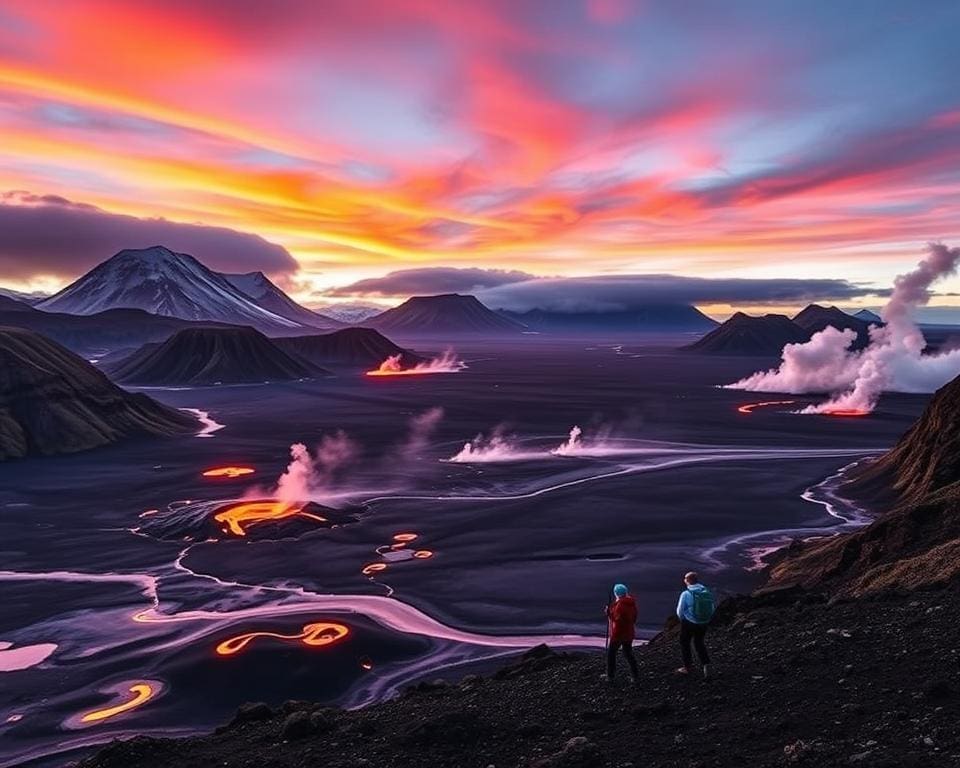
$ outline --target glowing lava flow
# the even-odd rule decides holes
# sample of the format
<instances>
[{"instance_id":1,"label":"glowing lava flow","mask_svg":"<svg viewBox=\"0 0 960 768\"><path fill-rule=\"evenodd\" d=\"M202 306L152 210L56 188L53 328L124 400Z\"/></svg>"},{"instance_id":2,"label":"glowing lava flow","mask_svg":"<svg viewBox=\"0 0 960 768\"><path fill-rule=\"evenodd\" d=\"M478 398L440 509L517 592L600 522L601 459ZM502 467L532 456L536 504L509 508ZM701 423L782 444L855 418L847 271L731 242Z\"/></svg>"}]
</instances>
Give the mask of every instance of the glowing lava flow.
<instances>
[{"instance_id":1,"label":"glowing lava flow","mask_svg":"<svg viewBox=\"0 0 960 768\"><path fill-rule=\"evenodd\" d=\"M744 414L750 414L757 408L781 405L790 405L795 403L795 400L783 400L781 401L766 401L753 403L742 405L737 408L737 412Z\"/></svg>"},{"instance_id":2,"label":"glowing lava flow","mask_svg":"<svg viewBox=\"0 0 960 768\"><path fill-rule=\"evenodd\" d=\"M214 468L203 472L201 476L211 478L235 478L256 473L254 468L248 467L241 467L229 466L225 467Z\"/></svg>"},{"instance_id":3,"label":"glowing lava flow","mask_svg":"<svg viewBox=\"0 0 960 768\"><path fill-rule=\"evenodd\" d=\"M258 638L271 638L288 641L299 641L308 646L315 647L328 646L341 640L349 634L349 628L341 624L321 622L304 625L301 633L290 635L268 632L254 632L234 637L226 640L217 645L215 650L218 655L227 656L238 653L254 640Z\"/></svg>"},{"instance_id":4,"label":"glowing lava flow","mask_svg":"<svg viewBox=\"0 0 960 768\"><path fill-rule=\"evenodd\" d=\"M157 692L152 684L144 682L129 686L129 693L133 694L133 698L127 701L108 708L88 712L81 716L80 723L90 723L99 722L111 718L140 706L154 697Z\"/></svg>"},{"instance_id":5,"label":"glowing lava flow","mask_svg":"<svg viewBox=\"0 0 960 768\"><path fill-rule=\"evenodd\" d=\"M237 536L246 536L245 528L266 521L274 521L300 515L325 523L326 519L316 515L302 512L302 505L279 501L258 501L241 503L229 507L214 515L214 520L224 525L224 531Z\"/></svg>"},{"instance_id":6,"label":"glowing lava flow","mask_svg":"<svg viewBox=\"0 0 960 768\"><path fill-rule=\"evenodd\" d=\"M443 373L456 373L466 368L466 364L457 358L453 352L448 350L438 357L425 362L418 363L410 368L402 368L402 357L400 353L388 357L377 369L365 372L367 376L425 375Z\"/></svg>"},{"instance_id":7,"label":"glowing lava flow","mask_svg":"<svg viewBox=\"0 0 960 768\"><path fill-rule=\"evenodd\" d=\"M870 411L857 409L837 409L835 410L827 410L820 412L824 415L836 417L862 417L870 415Z\"/></svg>"}]
</instances>

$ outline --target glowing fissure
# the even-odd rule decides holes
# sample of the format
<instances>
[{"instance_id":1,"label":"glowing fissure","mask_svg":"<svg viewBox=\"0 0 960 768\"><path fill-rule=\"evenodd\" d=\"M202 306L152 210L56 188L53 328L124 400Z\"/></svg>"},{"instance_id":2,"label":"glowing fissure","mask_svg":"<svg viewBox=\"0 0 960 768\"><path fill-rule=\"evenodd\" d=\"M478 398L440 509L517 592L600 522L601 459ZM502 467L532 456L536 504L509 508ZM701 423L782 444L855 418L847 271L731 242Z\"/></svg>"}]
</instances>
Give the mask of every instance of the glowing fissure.
<instances>
[{"instance_id":1,"label":"glowing fissure","mask_svg":"<svg viewBox=\"0 0 960 768\"><path fill-rule=\"evenodd\" d=\"M737 412L744 414L751 414L755 409L784 405L791 405L797 402L794 400L776 400L774 401L764 401L746 404L742 405L737 408Z\"/></svg>"},{"instance_id":2,"label":"glowing fissure","mask_svg":"<svg viewBox=\"0 0 960 768\"><path fill-rule=\"evenodd\" d=\"M207 470L202 473L202 477L215 478L227 478L231 479L243 476L250 475L255 473L255 469L250 467L227 466L225 467L220 467Z\"/></svg>"},{"instance_id":3,"label":"glowing fissure","mask_svg":"<svg viewBox=\"0 0 960 768\"><path fill-rule=\"evenodd\" d=\"M214 520L222 524L224 532L244 538L247 534L246 528L260 523L281 520L302 514L304 504L297 504L280 501L256 501L254 502L244 502L230 506L214 515ZM314 519L325 520L313 515L308 515Z\"/></svg>"},{"instance_id":4,"label":"glowing fissure","mask_svg":"<svg viewBox=\"0 0 960 768\"><path fill-rule=\"evenodd\" d=\"M110 707L91 711L84 714L80 717L80 722L85 724L98 722L112 718L141 706L156 696L157 690L153 683L142 682L130 685L128 692L133 695L129 700Z\"/></svg>"},{"instance_id":5,"label":"glowing fissure","mask_svg":"<svg viewBox=\"0 0 960 768\"><path fill-rule=\"evenodd\" d=\"M459 359L452 350L446 350L442 355L425 362L418 363L409 368L402 368L402 354L391 355L376 369L367 372L366 376L387 376L420 375L451 373L457 373L467 368L466 363Z\"/></svg>"},{"instance_id":6,"label":"glowing fissure","mask_svg":"<svg viewBox=\"0 0 960 768\"><path fill-rule=\"evenodd\" d=\"M292 634L285 634L263 631L253 632L236 636L222 642L216 646L216 654L223 656L234 655L247 647L250 643L259 638L268 638L286 641L298 641L305 645L312 647L321 647L331 645L347 637L350 631L348 627L342 624L327 622L317 622L304 625L300 633Z\"/></svg>"}]
</instances>

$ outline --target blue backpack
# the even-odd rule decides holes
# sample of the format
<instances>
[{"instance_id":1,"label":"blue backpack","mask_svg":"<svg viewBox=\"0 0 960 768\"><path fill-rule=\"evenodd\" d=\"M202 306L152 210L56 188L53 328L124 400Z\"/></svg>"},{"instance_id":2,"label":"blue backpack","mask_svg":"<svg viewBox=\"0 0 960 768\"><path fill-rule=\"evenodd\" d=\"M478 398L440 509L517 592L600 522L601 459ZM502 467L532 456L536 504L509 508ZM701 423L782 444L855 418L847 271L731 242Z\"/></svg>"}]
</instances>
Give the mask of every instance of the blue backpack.
<instances>
[{"instance_id":1,"label":"blue backpack","mask_svg":"<svg viewBox=\"0 0 960 768\"><path fill-rule=\"evenodd\" d=\"M714 596L705 586L702 590L689 590L693 600L692 609L692 614L696 622L702 624L706 624L712 619L716 608Z\"/></svg>"}]
</instances>

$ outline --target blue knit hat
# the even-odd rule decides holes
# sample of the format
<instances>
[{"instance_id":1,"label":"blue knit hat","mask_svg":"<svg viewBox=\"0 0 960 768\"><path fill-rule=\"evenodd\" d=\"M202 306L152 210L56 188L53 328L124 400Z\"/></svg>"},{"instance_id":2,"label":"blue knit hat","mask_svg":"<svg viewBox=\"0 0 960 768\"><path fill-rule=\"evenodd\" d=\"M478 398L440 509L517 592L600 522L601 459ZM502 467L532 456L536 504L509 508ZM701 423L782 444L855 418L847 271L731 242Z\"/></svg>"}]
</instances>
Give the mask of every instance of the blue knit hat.
<instances>
[{"instance_id":1,"label":"blue knit hat","mask_svg":"<svg viewBox=\"0 0 960 768\"><path fill-rule=\"evenodd\" d=\"M613 589L613 594L617 597L622 597L628 595L628 589L626 585L622 583L617 583Z\"/></svg>"}]
</instances>

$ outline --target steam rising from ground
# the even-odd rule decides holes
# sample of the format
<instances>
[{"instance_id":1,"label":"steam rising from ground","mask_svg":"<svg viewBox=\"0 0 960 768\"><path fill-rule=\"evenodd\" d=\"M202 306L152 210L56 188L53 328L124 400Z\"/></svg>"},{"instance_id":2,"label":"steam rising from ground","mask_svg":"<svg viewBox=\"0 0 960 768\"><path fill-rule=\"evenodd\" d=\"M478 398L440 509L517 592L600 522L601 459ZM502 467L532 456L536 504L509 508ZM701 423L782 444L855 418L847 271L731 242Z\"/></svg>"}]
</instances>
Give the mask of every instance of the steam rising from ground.
<instances>
[{"instance_id":1,"label":"steam rising from ground","mask_svg":"<svg viewBox=\"0 0 960 768\"><path fill-rule=\"evenodd\" d=\"M400 353L388 357L376 370L368 371L366 375L373 376L416 375L446 373L456 373L466 368L466 364L457 357L453 350L447 349L440 356L424 362L418 363L410 368L402 368L402 357Z\"/></svg>"},{"instance_id":2,"label":"steam rising from ground","mask_svg":"<svg viewBox=\"0 0 960 768\"><path fill-rule=\"evenodd\" d=\"M499 425L488 436L481 434L465 444L462 449L447 461L455 463L486 463L548 459L552 457L597 457L646 453L650 451L650 446L633 441L629 443L623 439L615 440L610 437L614 429L608 426L598 427L587 433L578 425L571 427L566 440L552 448L544 447L535 448L525 447L519 437L507 433L504 425Z\"/></svg>"},{"instance_id":3,"label":"steam rising from ground","mask_svg":"<svg viewBox=\"0 0 960 768\"><path fill-rule=\"evenodd\" d=\"M325 435L313 454L303 443L292 444L290 450L292 460L284 473L278 479L274 497L279 500L294 503L309 500L321 500L331 490L339 472L356 457L358 452L356 444L342 431L338 431L335 435Z\"/></svg>"},{"instance_id":4,"label":"steam rising from ground","mask_svg":"<svg viewBox=\"0 0 960 768\"><path fill-rule=\"evenodd\" d=\"M523 449L514 435L507 434L504 425L499 425L488 436L481 434L466 443L458 453L447 460L453 463L486 463L525 460L526 459L541 458L545 455L543 451L532 451Z\"/></svg>"},{"instance_id":5,"label":"steam rising from ground","mask_svg":"<svg viewBox=\"0 0 960 768\"><path fill-rule=\"evenodd\" d=\"M350 490L348 473L357 468L362 447L341 430L333 434L324 436L313 452L303 442L290 445L291 460L273 488L264 493L263 489L253 489L246 495L251 498L269 497L291 503L302 503L306 501L328 502ZM420 458L444 416L443 407L433 407L410 418L406 436L382 457L384 475L409 474L410 464ZM369 485L363 489L369 492Z\"/></svg>"},{"instance_id":6,"label":"steam rising from ground","mask_svg":"<svg viewBox=\"0 0 960 768\"><path fill-rule=\"evenodd\" d=\"M930 301L930 287L938 280L954 274L960 264L960 249L936 243L929 245L927 255L913 271L896 277L891 297L881 314L886 325L870 328L870 344L860 352L851 349L856 337L855 331L828 327L816 334L807 343L785 345L779 368L754 374L727 387L749 391L803 393L826 392L832 395L827 402L805 408L801 413L868 413L874 409L882 391L917 392L932 392L960 373L960 349L924 356L925 339L913 319L914 310Z\"/></svg>"}]
</instances>

